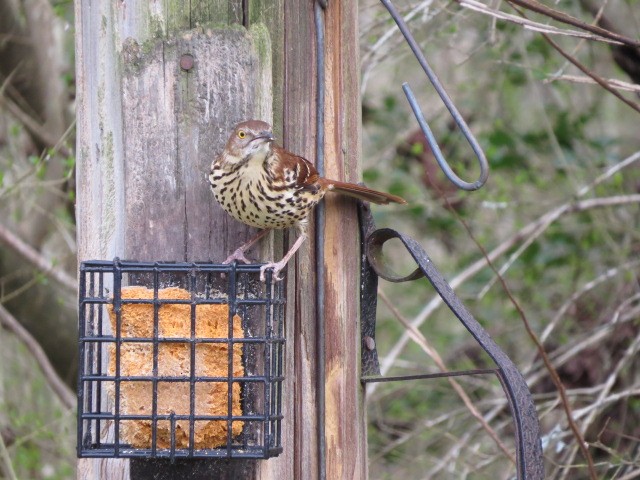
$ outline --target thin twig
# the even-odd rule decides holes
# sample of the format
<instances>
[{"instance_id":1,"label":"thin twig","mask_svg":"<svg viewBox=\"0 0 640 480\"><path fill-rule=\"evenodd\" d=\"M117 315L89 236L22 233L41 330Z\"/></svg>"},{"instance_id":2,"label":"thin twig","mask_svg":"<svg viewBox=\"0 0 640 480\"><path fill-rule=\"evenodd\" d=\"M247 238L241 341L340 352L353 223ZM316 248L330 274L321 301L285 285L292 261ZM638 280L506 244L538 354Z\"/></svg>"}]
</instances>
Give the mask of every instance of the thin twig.
<instances>
[{"instance_id":1,"label":"thin twig","mask_svg":"<svg viewBox=\"0 0 640 480\"><path fill-rule=\"evenodd\" d=\"M417 329L413 327L395 307L385 294L383 290L379 290L379 296L398 320L407 330L414 340L430 358L432 358L438 367L443 372L447 372L448 370L442 358L439 354L429 343L422 333ZM477 409L470 398L459 383L454 378L446 378L461 399L473 417L477 419L483 428L507 457L515 466L516 462L515 455L506 447L492 427L487 422L484 417Z\"/></svg>"},{"instance_id":2,"label":"thin twig","mask_svg":"<svg viewBox=\"0 0 640 480\"><path fill-rule=\"evenodd\" d=\"M630 107L640 113L640 104L637 103L630 100L625 97L614 88L609 85L606 80L590 70L580 62L572 55L568 53L557 44L547 33L540 31L540 33L547 42L559 53L566 59L586 75L591 78L603 88ZM516 7L512 7L525 19L527 19L525 13Z\"/></svg>"},{"instance_id":3,"label":"thin twig","mask_svg":"<svg viewBox=\"0 0 640 480\"><path fill-rule=\"evenodd\" d=\"M76 402L76 396L58 375L39 343L33 337L11 314L3 305L0 305L0 324L13 333L26 345L29 351L40 367L45 378L64 406L70 409L75 408Z\"/></svg>"},{"instance_id":4,"label":"thin twig","mask_svg":"<svg viewBox=\"0 0 640 480\"><path fill-rule=\"evenodd\" d=\"M539 236L553 223L566 214L579 212L584 205L577 204L572 200L543 215L522 228L491 251L488 255L489 260L493 261L509 251L513 246L532 235ZM598 185L609 179L618 172L640 160L640 150L620 162L610 167L588 184L577 190L576 198L582 197ZM486 258L480 258L455 276L449 283L454 290L486 267ZM386 374L390 367L395 361L406 344L409 338L407 333L405 332L385 357L381 359L381 374ZM436 295L411 322L412 327L419 328L442 303L441 298ZM372 384L372 391L378 384ZM589 204L592 209L597 205ZM637 201L634 197L632 200Z\"/></svg>"},{"instance_id":5,"label":"thin twig","mask_svg":"<svg viewBox=\"0 0 640 480\"><path fill-rule=\"evenodd\" d=\"M76 292L78 284L76 280L43 256L33 248L0 223L0 240L30 263L38 270L47 276L55 280L72 292Z\"/></svg>"},{"instance_id":6,"label":"thin twig","mask_svg":"<svg viewBox=\"0 0 640 480\"><path fill-rule=\"evenodd\" d=\"M420 422L415 421L412 426L412 430L397 435L397 437L381 446L379 450L369 453L369 460L370 464L379 460L387 455L395 449L405 444L414 437L425 431L431 431L443 424L450 422L452 418L461 413L467 412L467 409L462 407L455 410L450 410L434 418L424 419L420 419Z\"/></svg>"},{"instance_id":7,"label":"thin twig","mask_svg":"<svg viewBox=\"0 0 640 480\"><path fill-rule=\"evenodd\" d=\"M470 227L454 208L449 205L451 211L466 230L468 236L480 251L486 260L487 264L498 278L503 288L503 290L516 310L522 321L524 328L538 351L549 374L552 381L556 387L561 399L561 403L564 410L569 427L573 433L577 444L584 457L587 462L589 473L592 480L597 480L597 475L592 457L585 443L583 435L573 417L572 410L565 388L559 375L537 335L534 331L523 309L520 304L513 295L504 278L490 259L487 252L483 246L475 237ZM638 195L638 202L640 202L640 195ZM446 196L444 200L448 203Z\"/></svg>"},{"instance_id":8,"label":"thin twig","mask_svg":"<svg viewBox=\"0 0 640 480\"><path fill-rule=\"evenodd\" d=\"M638 311L635 309L620 319L619 311L617 309L612 317L613 319L597 328L583 333L580 337L575 339L575 342L559 348L552 353L553 366L557 368L564 364L570 359L576 356L590 346L599 344L609 335L614 331L614 327L623 322L628 322L637 319ZM528 375L527 379L530 384L536 384L542 377L542 371ZM624 308L629 303L638 299L638 295L624 301Z\"/></svg>"},{"instance_id":9,"label":"thin twig","mask_svg":"<svg viewBox=\"0 0 640 480\"><path fill-rule=\"evenodd\" d=\"M33 275L29 280L24 282L20 285L14 289L7 293L4 292L4 287L0 292L0 302L5 304L9 302L18 297L38 283L38 275ZM9 274L5 275L3 279L8 280L12 275L17 276L19 273L19 271L15 270Z\"/></svg>"},{"instance_id":10,"label":"thin twig","mask_svg":"<svg viewBox=\"0 0 640 480\"><path fill-rule=\"evenodd\" d=\"M552 75L543 81L543 83L549 83L557 81L564 81L582 84L599 85L594 79L590 77L571 75ZM608 79L603 79L610 87L632 92L640 93L640 85L623 81L618 79L606 78Z\"/></svg>"},{"instance_id":11,"label":"thin twig","mask_svg":"<svg viewBox=\"0 0 640 480\"><path fill-rule=\"evenodd\" d=\"M457 275L449 282L453 290L478 273L487 266L487 260L491 262L504 254L519 242L532 236L539 237L555 222L568 213L576 213L593 208L636 203L640 203L640 193L635 195L608 197L575 202L569 202L560 206L527 225L487 254L487 258L480 258ZM381 362L381 373L385 374L403 349L409 339L408 334L404 333ZM435 295L410 324L418 329L442 303L441 297ZM640 158L640 151L637 156Z\"/></svg>"},{"instance_id":12,"label":"thin twig","mask_svg":"<svg viewBox=\"0 0 640 480\"><path fill-rule=\"evenodd\" d=\"M610 39L631 46L640 47L640 42L636 40L598 26L586 23L561 11L555 10L534 0L507 0L508 2L536 12L558 21L590 32L596 35Z\"/></svg>"},{"instance_id":13,"label":"thin twig","mask_svg":"<svg viewBox=\"0 0 640 480\"><path fill-rule=\"evenodd\" d=\"M603 88L630 107L640 113L640 104L637 103L628 99L618 92L616 89L609 85L607 80L591 71L574 57L566 52L554 41L545 33L540 33L548 43L565 58L585 74L590 77Z\"/></svg>"},{"instance_id":14,"label":"thin twig","mask_svg":"<svg viewBox=\"0 0 640 480\"><path fill-rule=\"evenodd\" d=\"M598 409L614 400L609 397L609 394L617 381L621 371L636 355L640 346L640 336L639 334L629 346L606 380L596 401L584 410L589 412L586 418L583 422L583 430L585 433L594 419ZM578 412L576 412L576 416L578 417ZM630 392L622 392L626 394Z\"/></svg>"},{"instance_id":15,"label":"thin twig","mask_svg":"<svg viewBox=\"0 0 640 480\"><path fill-rule=\"evenodd\" d=\"M590 406L590 411L587 417L583 422L582 432L585 432L593 421L597 413L597 409L605 404L608 394L611 390L618 379L618 374L622 369L637 352L640 345L640 336L636 336L633 342L629 346L622 357L608 377L595 403ZM574 446L567 460L567 464L571 464L576 454L576 447ZM589 463L590 471L593 480L597 479L596 473L591 460ZM577 447L584 453L586 447L584 441L578 443Z\"/></svg>"},{"instance_id":16,"label":"thin twig","mask_svg":"<svg viewBox=\"0 0 640 480\"><path fill-rule=\"evenodd\" d=\"M566 390L555 368L538 337L531 327L523 310L511 292L502 276L494 265L491 256L474 237L469 226L454 209L450 208L459 221L467 231L468 235L481 252L487 265L491 268L499 279L503 289L516 309L521 318L526 331L535 345L552 380L558 391L568 424L576 440L578 447L586 460L590 478L596 480L597 476L592 456L585 443L583 436L574 419ZM616 205L630 203L640 203L640 193L639 195L619 196L604 198L589 199L579 202L575 201L566 203L552 212L551 218L542 223L543 229L539 230L540 234L549 225L558 218L567 213L596 207ZM607 170L609 174L602 174L591 183L591 188L611 175L621 167L615 166ZM623 163L630 164L636 160L635 156L640 157L640 151L626 159ZM586 194L590 188L583 187L578 193L582 195ZM433 306L434 310L439 302ZM408 323L409 326L415 323ZM437 296L435 300L440 300ZM492 254L497 251L493 250Z\"/></svg>"},{"instance_id":17,"label":"thin twig","mask_svg":"<svg viewBox=\"0 0 640 480\"><path fill-rule=\"evenodd\" d=\"M12 465L12 460L9 454L8 450L1 433L0 434L0 459L3 472L4 470L4 475L10 480L18 480Z\"/></svg>"},{"instance_id":18,"label":"thin twig","mask_svg":"<svg viewBox=\"0 0 640 480\"><path fill-rule=\"evenodd\" d=\"M640 264L640 260L632 260L634 261L627 262L614 268L609 269L605 272L592 280L588 282L575 292L571 296L558 310L553 318L544 329L540 337L542 342L545 342L568 309L583 295L599 285L620 274L638 266Z\"/></svg>"},{"instance_id":19,"label":"thin twig","mask_svg":"<svg viewBox=\"0 0 640 480\"><path fill-rule=\"evenodd\" d=\"M526 29L542 33L567 36L587 39L591 40L617 44L622 43L618 40L616 40L597 34L589 33L581 31L563 29L549 25L533 21L523 17L522 18L496 9L493 9L478 1L474 0L457 0L462 7L499 19L511 22L520 25Z\"/></svg>"},{"instance_id":20,"label":"thin twig","mask_svg":"<svg viewBox=\"0 0 640 480\"><path fill-rule=\"evenodd\" d=\"M27 113L15 102L10 98L3 94L4 86L0 90L0 105L4 106L29 132L33 137L43 144L58 151L65 157L70 157L75 156L71 150L61 143L61 139L57 138L53 135ZM68 129L63 136L64 139L70 129ZM74 122L70 128L74 125L75 121ZM6 80L9 81L10 77Z\"/></svg>"},{"instance_id":21,"label":"thin twig","mask_svg":"<svg viewBox=\"0 0 640 480\"><path fill-rule=\"evenodd\" d=\"M632 480L638 478L640 478L640 469L638 469L622 477L618 477L620 478L617 480Z\"/></svg>"},{"instance_id":22,"label":"thin twig","mask_svg":"<svg viewBox=\"0 0 640 480\"><path fill-rule=\"evenodd\" d=\"M374 44L367 48L361 59L362 75L360 93L364 95L372 69L387 56L392 52L395 52L397 46L404 42L402 35L397 35L401 32L394 22L390 29L388 29L378 38ZM407 23L413 19L421 11L427 11L433 2L433 0L425 0L412 9L403 19ZM424 20L423 24L427 24L430 20L446 9L446 6L442 6L430 14L428 18ZM393 38L395 43L391 48L384 52L382 47Z\"/></svg>"},{"instance_id":23,"label":"thin twig","mask_svg":"<svg viewBox=\"0 0 640 480\"><path fill-rule=\"evenodd\" d=\"M526 28L539 32L547 42L567 60L592 79L603 88L632 108L640 113L640 105L626 98L609 85L607 81L587 68L573 56L566 52L555 42L551 38L548 34L559 34L594 40L606 41L616 43L622 43L635 46L640 46L640 42L635 41L619 34L597 27L576 20L584 30L600 32L596 35L579 32L563 30L529 20L521 10L514 6L513 8L520 14L522 18L498 10L494 10L475 0L458 0L461 6L499 18L517 23ZM524 2L520 0L508 0L513 4L526 3L530 8L534 2ZM600 36L604 34L605 31L607 40ZM566 20L574 17L564 16Z\"/></svg>"}]
</instances>

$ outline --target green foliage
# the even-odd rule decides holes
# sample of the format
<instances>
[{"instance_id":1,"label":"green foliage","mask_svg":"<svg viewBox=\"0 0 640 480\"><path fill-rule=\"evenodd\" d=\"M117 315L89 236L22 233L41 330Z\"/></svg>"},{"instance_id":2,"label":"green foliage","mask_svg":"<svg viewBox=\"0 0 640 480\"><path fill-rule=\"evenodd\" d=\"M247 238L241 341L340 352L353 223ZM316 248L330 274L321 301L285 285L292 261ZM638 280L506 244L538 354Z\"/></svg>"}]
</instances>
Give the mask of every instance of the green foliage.
<instances>
[{"instance_id":1,"label":"green foliage","mask_svg":"<svg viewBox=\"0 0 640 480\"><path fill-rule=\"evenodd\" d=\"M51 143L68 146L75 143L73 127L57 138L58 131L73 123L74 73L73 2L56 0L52 5L54 15L49 15L47 2L37 4L15 3L21 17L2 19L8 32L19 32L10 22L21 23L20 28L28 26L29 19L24 8L38 8L38 28L46 28L54 43L46 46L48 53L35 59L23 56L25 52L41 46L26 27L18 37L11 35L3 40L3 53L15 57L17 51L10 52L16 45L20 46L20 65L4 65L0 106L0 220L3 228L16 235L46 258L50 256L75 261L74 239L75 235L71 204L63 202L67 195L73 200L75 158L66 158L52 145L46 146L42 137L52 137ZM5 328L0 329L0 477L36 480L67 480L75 477L75 412L64 409L46 382L33 354ZM62 293L57 283L41 272L32 274L32 265L16 253L18 249L8 242L0 247L0 302L28 328L35 325L51 339L52 349L65 350L57 342L65 328L63 312L69 312L67 326L73 327L73 297ZM48 86L57 83L62 88L67 87L63 99L31 98L24 93L49 94ZM25 115L46 135L36 135L22 123ZM60 72L60 78L33 78L43 72ZM8 98L22 112L19 116L3 101ZM46 63L46 68L39 69L39 62ZM29 88L24 88L23 82L32 84ZM75 272L73 263L67 272Z\"/></svg>"},{"instance_id":2,"label":"green foliage","mask_svg":"<svg viewBox=\"0 0 640 480\"><path fill-rule=\"evenodd\" d=\"M598 393L609 375L618 375L615 392L631 392L636 386L632 372L639 367L637 356L629 358L618 373L611 373L627 346L640 335L637 313L623 314L637 302L640 267L635 261L640 251L640 207L635 199L640 183L640 161L614 174L608 170L640 149L639 115L598 86L570 83L562 75L581 75L542 36L513 23L492 19L464 8L445 9L430 17L442 3L435 2L420 20L413 18L412 28L430 62L485 150L491 169L488 184L478 192L466 193L451 191L444 180L436 188L424 182L424 162L436 162L424 154L422 144L406 140L418 128L398 86L408 79L445 156L462 179L472 179L478 173L470 150L412 58L396 54L406 47L390 40L374 56L383 59L377 67L364 64L369 80L365 94L364 179L375 187L406 196L410 204L391 213L377 210L378 227L391 227L414 236L449 280L485 261L476 241L489 253L509 244L493 261L538 337L545 333L544 345L554 362L568 352L572 353L556 367L575 409L594 404L599 393L576 394L572 387ZM477 423L463 406L455 410L459 397L450 387L425 381L423 385L392 384L369 395L371 478L465 478L500 478L512 471L492 440L481 436ZM569 479L588 478L582 456L568 461L567 452L575 446L555 390L517 311L492 269L480 266L455 289L470 310L523 371L537 397L544 435L561 424L563 444L549 437L547 473L557 479L567 464ZM589 440L608 437L606 448L597 452L600 478L611 478L621 465L639 466L631 453L630 425L640 422L640 411L628 397L618 397L610 410L600 406L591 424L584 426ZM434 308L419 329L450 369L491 366L445 307ZM608 47L556 35L553 39L595 73L628 81L614 63ZM420 281L399 286L380 283L407 322L415 321L435 295L429 287ZM421 368L439 371L425 351L409 341L393 364L392 373L414 373ZM379 314L381 359L390 353L405 334L392 312L381 309ZM487 397L501 393L478 381L466 387L485 416L491 411ZM588 23L593 20L576 3L562 2L555 7ZM632 8L620 3L605 10L615 20L634 15ZM372 22L366 37L375 42L387 32ZM511 433L497 419L491 422L503 441L510 441ZM447 417L446 427L435 424L419 434L417 426ZM398 260L405 272L412 271L411 261ZM530 19L548 24L548 18L532 13ZM632 422L606 423L631 414ZM487 455L477 462L472 460L476 450ZM605 202L613 199L628 201L612 207ZM626 34L638 26L629 21Z\"/></svg>"},{"instance_id":3,"label":"green foliage","mask_svg":"<svg viewBox=\"0 0 640 480\"><path fill-rule=\"evenodd\" d=\"M493 170L506 168L521 171L527 167L527 158L523 153L519 152L514 131L510 131L500 122L496 122L494 128L487 133L483 141L485 153L491 160L491 167Z\"/></svg>"},{"instance_id":4,"label":"green foliage","mask_svg":"<svg viewBox=\"0 0 640 480\"><path fill-rule=\"evenodd\" d=\"M4 442L17 478L39 480L66 480L74 478L74 443L75 413L63 409L45 381L39 368L24 345L11 335L5 334L0 337L0 416L5 433L11 431L10 442Z\"/></svg>"}]
</instances>

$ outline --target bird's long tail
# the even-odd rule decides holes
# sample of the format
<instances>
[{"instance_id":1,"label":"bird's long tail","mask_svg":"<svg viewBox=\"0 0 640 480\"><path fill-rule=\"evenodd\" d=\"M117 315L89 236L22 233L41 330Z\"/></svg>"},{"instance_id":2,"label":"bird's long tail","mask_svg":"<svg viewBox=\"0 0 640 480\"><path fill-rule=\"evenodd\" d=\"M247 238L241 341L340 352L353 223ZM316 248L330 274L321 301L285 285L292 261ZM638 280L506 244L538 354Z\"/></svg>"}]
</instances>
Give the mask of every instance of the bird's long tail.
<instances>
[{"instance_id":1,"label":"bird's long tail","mask_svg":"<svg viewBox=\"0 0 640 480\"><path fill-rule=\"evenodd\" d=\"M325 182L325 187L328 191L332 191L344 194L362 200L378 204L386 204L393 203L404 204L408 203L403 198L387 193L374 190L361 185L337 181L325 179L321 179Z\"/></svg>"}]
</instances>

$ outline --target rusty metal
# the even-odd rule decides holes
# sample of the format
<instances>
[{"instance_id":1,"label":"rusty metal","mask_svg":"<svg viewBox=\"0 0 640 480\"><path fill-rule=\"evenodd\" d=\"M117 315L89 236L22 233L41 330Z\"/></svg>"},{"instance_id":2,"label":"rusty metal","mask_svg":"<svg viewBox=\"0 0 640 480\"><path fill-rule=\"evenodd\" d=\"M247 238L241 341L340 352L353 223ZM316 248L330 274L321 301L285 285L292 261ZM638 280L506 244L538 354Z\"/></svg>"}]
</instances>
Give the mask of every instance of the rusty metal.
<instances>
[{"instance_id":1,"label":"rusty metal","mask_svg":"<svg viewBox=\"0 0 640 480\"><path fill-rule=\"evenodd\" d=\"M413 380L465 375L494 374L498 377L510 406L515 428L518 480L541 480L545 477L537 413L527 384L515 365L465 307L433 263L422 247L413 239L392 229L382 229L374 230L373 222L367 208L361 205L360 211L363 236L361 294L362 336L362 350L361 381L365 383L391 381ZM398 282L426 277L445 303L495 363L497 368L489 369L389 377L380 376L377 351L366 348L367 337L375 338L375 297L377 293L377 281L371 277L377 275L391 281ZM391 239L399 239L418 265L418 269L410 275L402 277L394 272L384 257L382 247L384 243Z\"/></svg>"},{"instance_id":2,"label":"rusty metal","mask_svg":"<svg viewBox=\"0 0 640 480\"><path fill-rule=\"evenodd\" d=\"M375 225L368 204L358 202L358 209L361 244L361 274L360 297L360 326L362 342L361 347L361 376L368 376L380 375L380 368L377 351L375 345L377 302L378 276L366 256L366 241L375 230ZM373 348L369 347L373 341Z\"/></svg>"},{"instance_id":3,"label":"rusty metal","mask_svg":"<svg viewBox=\"0 0 640 480\"><path fill-rule=\"evenodd\" d=\"M182 70L188 71L192 69L195 63L194 58L191 54L183 54L180 58L179 63Z\"/></svg>"}]
</instances>

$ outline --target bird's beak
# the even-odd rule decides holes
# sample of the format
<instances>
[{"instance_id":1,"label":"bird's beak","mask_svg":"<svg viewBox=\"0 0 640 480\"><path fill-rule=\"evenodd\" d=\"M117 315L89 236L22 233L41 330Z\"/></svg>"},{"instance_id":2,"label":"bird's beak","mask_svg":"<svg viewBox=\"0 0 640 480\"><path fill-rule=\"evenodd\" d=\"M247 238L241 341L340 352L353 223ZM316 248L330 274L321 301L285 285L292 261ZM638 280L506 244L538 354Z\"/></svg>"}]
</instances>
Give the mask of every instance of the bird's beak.
<instances>
[{"instance_id":1,"label":"bird's beak","mask_svg":"<svg viewBox=\"0 0 640 480\"><path fill-rule=\"evenodd\" d=\"M254 137L253 141L259 140L260 139L264 139L268 141L269 142L271 142L275 140L275 138L272 133L273 132L268 131L264 131L259 133L261 134L255 137Z\"/></svg>"}]
</instances>

